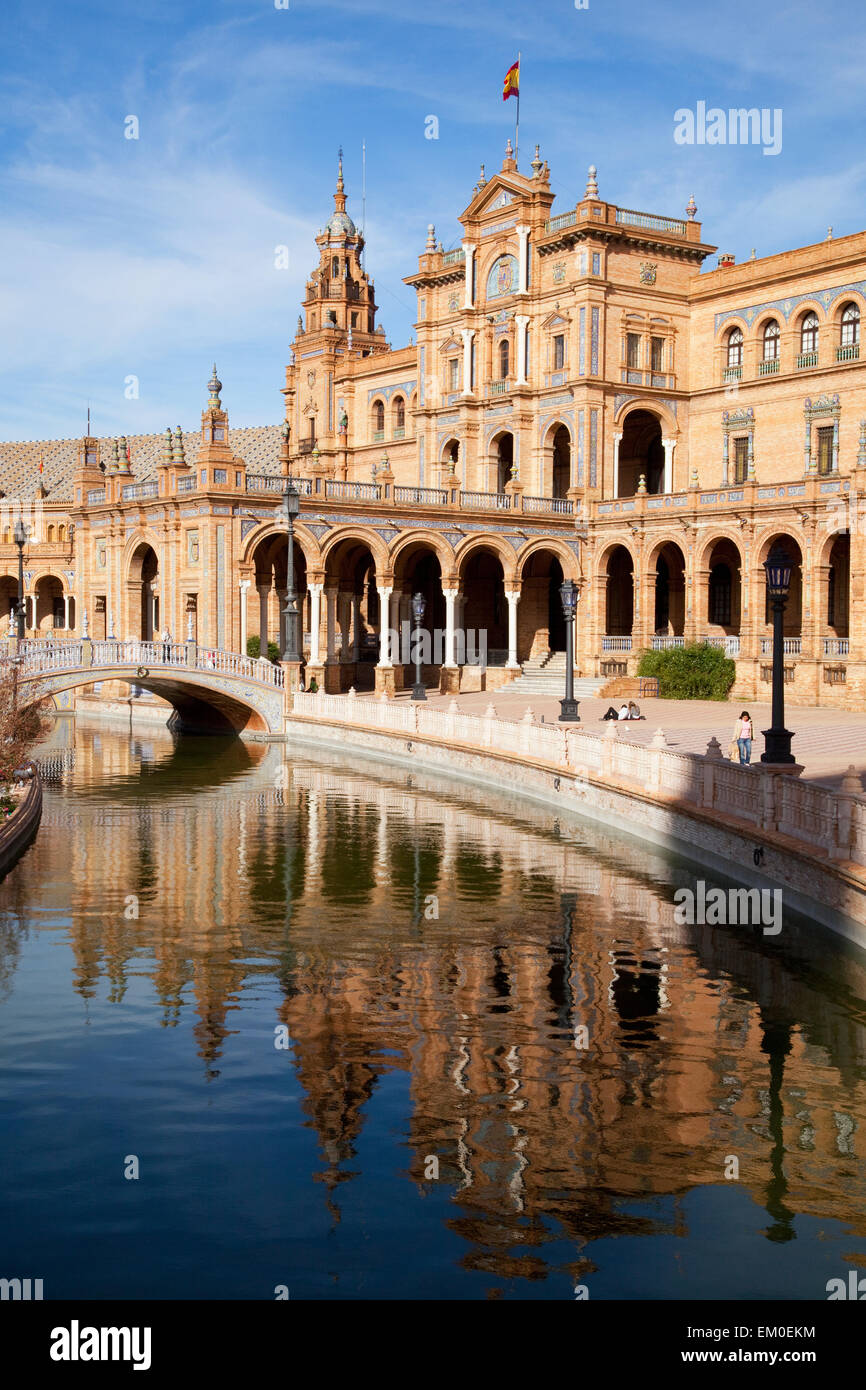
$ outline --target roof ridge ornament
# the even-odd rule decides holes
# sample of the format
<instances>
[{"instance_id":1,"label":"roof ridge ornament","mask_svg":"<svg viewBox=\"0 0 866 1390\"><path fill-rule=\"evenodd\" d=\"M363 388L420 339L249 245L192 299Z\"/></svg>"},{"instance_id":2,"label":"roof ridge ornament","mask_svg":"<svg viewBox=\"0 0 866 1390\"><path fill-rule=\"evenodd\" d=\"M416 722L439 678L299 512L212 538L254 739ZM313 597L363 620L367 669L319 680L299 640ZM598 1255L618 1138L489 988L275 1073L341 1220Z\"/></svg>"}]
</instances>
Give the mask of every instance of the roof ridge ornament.
<instances>
[{"instance_id":1,"label":"roof ridge ornament","mask_svg":"<svg viewBox=\"0 0 866 1390\"><path fill-rule=\"evenodd\" d=\"M685 210L688 218L690 221L694 220L697 212L697 206L693 194L692 194L687 205Z\"/></svg>"},{"instance_id":2,"label":"roof ridge ornament","mask_svg":"<svg viewBox=\"0 0 866 1390\"><path fill-rule=\"evenodd\" d=\"M593 165L589 165L588 176L584 198L598 199L599 193L597 179L597 167Z\"/></svg>"}]
</instances>

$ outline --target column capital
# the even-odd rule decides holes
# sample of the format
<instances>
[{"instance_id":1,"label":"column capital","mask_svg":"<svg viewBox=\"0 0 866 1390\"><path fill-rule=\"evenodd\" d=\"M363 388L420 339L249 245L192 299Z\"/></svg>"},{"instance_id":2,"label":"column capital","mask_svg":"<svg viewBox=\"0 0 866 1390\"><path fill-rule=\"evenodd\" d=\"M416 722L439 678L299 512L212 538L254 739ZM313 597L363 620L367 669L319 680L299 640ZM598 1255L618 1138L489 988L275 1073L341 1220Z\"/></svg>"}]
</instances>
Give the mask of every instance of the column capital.
<instances>
[{"instance_id":1,"label":"column capital","mask_svg":"<svg viewBox=\"0 0 866 1390\"><path fill-rule=\"evenodd\" d=\"M324 583L320 581L312 581L308 579L307 583L307 587L310 592L320 595L324 588Z\"/></svg>"}]
</instances>

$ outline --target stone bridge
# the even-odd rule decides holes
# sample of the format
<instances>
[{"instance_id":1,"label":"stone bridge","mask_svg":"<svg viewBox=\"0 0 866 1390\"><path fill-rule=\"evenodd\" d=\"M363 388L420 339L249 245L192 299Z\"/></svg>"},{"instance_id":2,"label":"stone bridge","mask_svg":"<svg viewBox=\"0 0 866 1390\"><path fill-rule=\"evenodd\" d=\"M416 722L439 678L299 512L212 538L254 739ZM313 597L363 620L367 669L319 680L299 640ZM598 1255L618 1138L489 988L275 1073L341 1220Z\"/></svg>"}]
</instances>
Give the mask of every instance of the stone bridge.
<instances>
[{"instance_id":1,"label":"stone bridge","mask_svg":"<svg viewBox=\"0 0 866 1390\"><path fill-rule=\"evenodd\" d=\"M173 724L181 730L276 735L284 731L285 674L281 666L225 650L200 647L194 642L95 640L85 638L77 640L36 639L19 642L12 639L0 643L0 666L13 665L17 671L19 699L26 701L59 694L100 681L119 680L140 686L169 702L174 708Z\"/></svg>"}]
</instances>

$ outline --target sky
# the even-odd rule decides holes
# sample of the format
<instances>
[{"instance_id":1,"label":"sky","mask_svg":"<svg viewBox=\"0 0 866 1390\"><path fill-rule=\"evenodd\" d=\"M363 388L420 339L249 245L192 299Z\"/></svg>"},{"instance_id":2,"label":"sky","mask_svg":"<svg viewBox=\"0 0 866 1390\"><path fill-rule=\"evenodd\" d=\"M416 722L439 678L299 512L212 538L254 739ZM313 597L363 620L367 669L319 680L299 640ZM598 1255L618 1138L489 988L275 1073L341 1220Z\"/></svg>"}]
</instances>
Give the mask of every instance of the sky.
<instances>
[{"instance_id":1,"label":"sky","mask_svg":"<svg viewBox=\"0 0 866 1390\"><path fill-rule=\"evenodd\" d=\"M282 418L281 385L307 276L319 260L313 238L332 210L337 151L343 145L349 212L361 223L361 142L367 149L366 258L389 342L399 348L412 339L416 299L401 278L415 270L430 221L447 249L460 243L459 213L469 204L482 160L489 176L501 166L506 140L514 134L515 101L502 102L503 75L521 52L520 168L526 173L537 141L550 166L556 213L574 206L595 163L601 197L623 206L681 218L693 193L707 241L745 260L754 246L760 256L865 228L866 6L859 0L763 5L753 0L643 0L548 1L533 5L501 0L220 0L148 0L147 4L4 0L0 24L0 439L74 438L84 433L88 401L96 434L117 436L197 425L214 359L232 426L261 425ZM760 144L678 144L677 113L702 103L708 108L755 107L781 112L781 149L767 155ZM278 268L277 247L288 247L288 268Z\"/></svg>"}]
</instances>

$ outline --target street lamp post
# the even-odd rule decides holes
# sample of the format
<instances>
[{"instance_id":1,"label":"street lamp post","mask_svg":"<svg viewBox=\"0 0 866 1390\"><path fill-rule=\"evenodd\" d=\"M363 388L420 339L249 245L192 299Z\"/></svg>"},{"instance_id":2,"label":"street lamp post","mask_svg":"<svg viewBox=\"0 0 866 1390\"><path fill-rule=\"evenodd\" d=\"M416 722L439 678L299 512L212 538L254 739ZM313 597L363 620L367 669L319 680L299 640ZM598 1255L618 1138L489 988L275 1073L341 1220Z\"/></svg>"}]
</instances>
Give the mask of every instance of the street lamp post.
<instances>
[{"instance_id":1,"label":"street lamp post","mask_svg":"<svg viewBox=\"0 0 866 1390\"><path fill-rule=\"evenodd\" d=\"M290 474L283 492L282 515L287 523L288 535L287 582L286 599L283 611L281 660L285 662L300 663L302 658L299 648L297 598L294 581L294 523L299 513L300 505L300 494Z\"/></svg>"},{"instance_id":2,"label":"street lamp post","mask_svg":"<svg viewBox=\"0 0 866 1390\"><path fill-rule=\"evenodd\" d=\"M23 556L24 548L27 538L27 530L20 515L14 527L14 542L18 548L18 592L17 615L17 640L24 640L25 634L25 612Z\"/></svg>"},{"instance_id":3,"label":"street lamp post","mask_svg":"<svg viewBox=\"0 0 866 1390\"><path fill-rule=\"evenodd\" d=\"M417 701L426 701L426 690L422 680L421 639L421 629L426 609L426 601L423 594L419 592L413 596L411 603L412 611L415 624L415 655L416 679L413 685L411 699Z\"/></svg>"},{"instance_id":4,"label":"street lamp post","mask_svg":"<svg viewBox=\"0 0 866 1390\"><path fill-rule=\"evenodd\" d=\"M573 667L574 663L574 628L577 606L580 594L579 587L569 579L560 586L560 594L566 627L566 681L565 698L560 701L561 711L558 722L581 722L578 711L579 703L574 697Z\"/></svg>"},{"instance_id":5,"label":"street lamp post","mask_svg":"<svg viewBox=\"0 0 866 1390\"><path fill-rule=\"evenodd\" d=\"M795 764L796 760L791 752L792 731L785 729L784 706L784 653L783 616L789 593L793 562L786 550L777 542L772 548L764 564L768 595L773 605L772 702L771 728L764 731L765 749L760 762L771 764Z\"/></svg>"}]
</instances>

